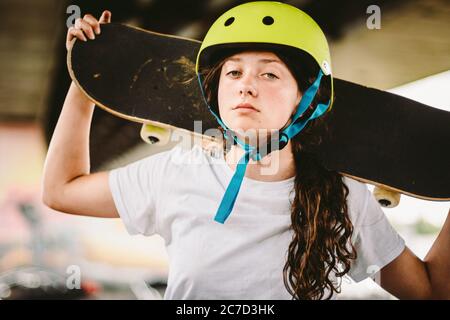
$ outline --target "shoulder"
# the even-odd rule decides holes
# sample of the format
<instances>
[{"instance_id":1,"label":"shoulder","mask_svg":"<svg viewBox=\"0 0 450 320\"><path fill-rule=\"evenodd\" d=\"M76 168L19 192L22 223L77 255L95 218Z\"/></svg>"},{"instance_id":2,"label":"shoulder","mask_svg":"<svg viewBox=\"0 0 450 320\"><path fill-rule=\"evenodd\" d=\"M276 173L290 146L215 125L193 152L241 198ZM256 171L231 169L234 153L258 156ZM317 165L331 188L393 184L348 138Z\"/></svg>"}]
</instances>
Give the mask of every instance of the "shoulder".
<instances>
[{"instance_id":1,"label":"shoulder","mask_svg":"<svg viewBox=\"0 0 450 320\"><path fill-rule=\"evenodd\" d=\"M186 174L189 172L196 172L203 171L210 167L212 161L212 157L198 145L187 147L180 144L175 146L169 150L163 151L149 156L143 159L142 162L143 167L150 172L153 172L153 174L167 177L182 174Z\"/></svg>"},{"instance_id":2,"label":"shoulder","mask_svg":"<svg viewBox=\"0 0 450 320\"><path fill-rule=\"evenodd\" d=\"M384 214L379 204L374 197L372 193L368 188L366 184L349 177L343 176L343 181L348 188L349 192L347 199L348 212L353 224L357 226L371 225L380 220Z\"/></svg>"},{"instance_id":3,"label":"shoulder","mask_svg":"<svg viewBox=\"0 0 450 320\"><path fill-rule=\"evenodd\" d=\"M183 167L191 165L202 164L208 164L211 160L209 155L203 148L198 145L195 145L187 147L180 144L176 146L167 152L164 156L170 163L171 165L178 166L183 166Z\"/></svg>"},{"instance_id":4,"label":"shoulder","mask_svg":"<svg viewBox=\"0 0 450 320\"><path fill-rule=\"evenodd\" d=\"M192 163L196 161L204 161L207 155L205 151L200 147L196 145L190 147L186 147L179 144L168 150L165 150L148 156L141 160L148 163L155 162L160 162L169 164L174 165L179 165Z\"/></svg>"},{"instance_id":5,"label":"shoulder","mask_svg":"<svg viewBox=\"0 0 450 320\"><path fill-rule=\"evenodd\" d=\"M344 184L348 187L349 191L347 199L349 206L356 210L363 210L367 203L367 199L369 191L366 184L349 177L343 175L343 180Z\"/></svg>"}]
</instances>

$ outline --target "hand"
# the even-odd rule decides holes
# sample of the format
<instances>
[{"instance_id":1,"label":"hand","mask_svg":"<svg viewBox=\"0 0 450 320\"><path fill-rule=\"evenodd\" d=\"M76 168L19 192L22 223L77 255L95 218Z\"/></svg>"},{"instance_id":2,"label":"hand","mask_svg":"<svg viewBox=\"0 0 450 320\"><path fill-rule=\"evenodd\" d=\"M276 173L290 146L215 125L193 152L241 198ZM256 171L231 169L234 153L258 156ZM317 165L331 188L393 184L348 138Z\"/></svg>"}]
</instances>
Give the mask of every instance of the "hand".
<instances>
[{"instance_id":1,"label":"hand","mask_svg":"<svg viewBox=\"0 0 450 320\"><path fill-rule=\"evenodd\" d=\"M101 30L101 24L111 23L111 11L105 10L102 14L99 20L98 20L90 14L86 14L83 18L79 18L75 21L75 25L70 27L68 30L66 40L66 48L69 52L74 43L73 39L76 38L83 41L87 41L88 38L94 40L96 35L100 34Z\"/></svg>"}]
</instances>

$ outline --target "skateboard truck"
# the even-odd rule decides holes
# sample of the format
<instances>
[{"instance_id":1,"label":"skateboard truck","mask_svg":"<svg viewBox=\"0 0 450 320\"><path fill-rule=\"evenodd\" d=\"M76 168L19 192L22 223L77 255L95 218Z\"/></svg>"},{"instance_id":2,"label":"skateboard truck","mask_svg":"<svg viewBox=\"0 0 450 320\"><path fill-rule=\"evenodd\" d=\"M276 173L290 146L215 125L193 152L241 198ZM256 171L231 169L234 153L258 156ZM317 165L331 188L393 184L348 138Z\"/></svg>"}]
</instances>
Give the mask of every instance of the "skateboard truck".
<instances>
[{"instance_id":1,"label":"skateboard truck","mask_svg":"<svg viewBox=\"0 0 450 320\"><path fill-rule=\"evenodd\" d=\"M373 194L375 198L379 203L382 207L391 208L395 207L399 204L400 198L400 193L386 188L375 186L373 193Z\"/></svg>"},{"instance_id":2,"label":"skateboard truck","mask_svg":"<svg viewBox=\"0 0 450 320\"><path fill-rule=\"evenodd\" d=\"M143 124L140 133L141 137L146 143L151 144L155 144L157 143L161 145L165 145L169 142L171 134L170 129L168 129L156 126L149 124Z\"/></svg>"}]
</instances>

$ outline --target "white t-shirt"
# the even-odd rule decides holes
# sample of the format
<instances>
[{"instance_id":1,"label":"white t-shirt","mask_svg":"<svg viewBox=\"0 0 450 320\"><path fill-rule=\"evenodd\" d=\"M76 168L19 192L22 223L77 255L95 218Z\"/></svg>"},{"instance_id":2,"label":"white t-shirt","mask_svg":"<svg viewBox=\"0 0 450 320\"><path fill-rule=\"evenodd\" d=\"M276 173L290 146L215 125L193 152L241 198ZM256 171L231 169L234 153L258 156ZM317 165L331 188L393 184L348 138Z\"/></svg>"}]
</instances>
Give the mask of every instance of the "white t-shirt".
<instances>
[{"instance_id":1,"label":"white t-shirt","mask_svg":"<svg viewBox=\"0 0 450 320\"><path fill-rule=\"evenodd\" d=\"M292 237L290 211L290 203L294 197L294 178L275 182L262 182L245 177L232 212L224 224L217 223L213 219L226 188L234 172L221 157L212 157L197 146L188 150L178 146L171 150L156 154L110 172L109 183L115 204L129 234L151 235L157 233L164 238L169 258L169 277L164 299L292 299L283 283L283 268L286 260L288 247ZM353 242L357 250L358 257L348 274L357 282L373 275L373 266L380 269L399 255L405 247L404 241L391 226L379 205L365 185L344 176L344 181L349 188L348 206L350 217L354 225Z\"/></svg>"}]
</instances>

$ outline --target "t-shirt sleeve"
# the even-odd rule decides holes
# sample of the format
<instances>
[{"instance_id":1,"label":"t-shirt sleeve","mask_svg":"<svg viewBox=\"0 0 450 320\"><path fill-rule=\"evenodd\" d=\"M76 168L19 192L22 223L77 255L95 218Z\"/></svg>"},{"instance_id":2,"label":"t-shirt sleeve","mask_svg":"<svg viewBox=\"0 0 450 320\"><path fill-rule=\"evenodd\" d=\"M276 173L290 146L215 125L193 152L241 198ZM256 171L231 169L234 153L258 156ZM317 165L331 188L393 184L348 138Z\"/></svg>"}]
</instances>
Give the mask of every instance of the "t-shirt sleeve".
<instances>
[{"instance_id":1,"label":"t-shirt sleeve","mask_svg":"<svg viewBox=\"0 0 450 320\"><path fill-rule=\"evenodd\" d=\"M158 200L162 186L162 180L164 172L167 166L169 151L165 151L148 157L122 167L109 171L109 185L116 208L129 234L133 235L138 234L149 236L158 232Z\"/></svg>"},{"instance_id":2,"label":"t-shirt sleeve","mask_svg":"<svg viewBox=\"0 0 450 320\"><path fill-rule=\"evenodd\" d=\"M377 272L396 258L405 249L405 241L391 225L381 207L365 184L354 180L347 179L347 185L350 189L349 200L349 206L350 214L354 227L354 234L352 238L352 242L357 252L357 258L354 260L348 275L355 281L359 282L371 276L373 277Z\"/></svg>"}]
</instances>

